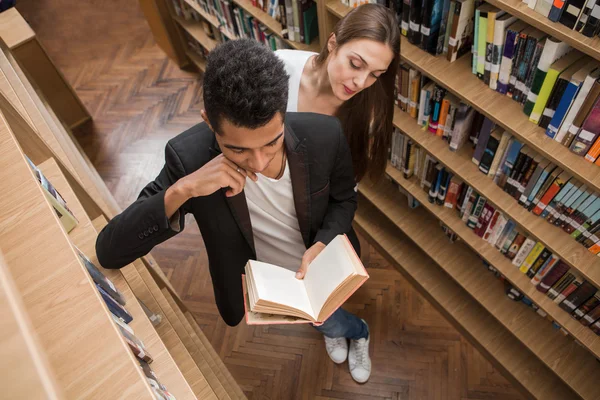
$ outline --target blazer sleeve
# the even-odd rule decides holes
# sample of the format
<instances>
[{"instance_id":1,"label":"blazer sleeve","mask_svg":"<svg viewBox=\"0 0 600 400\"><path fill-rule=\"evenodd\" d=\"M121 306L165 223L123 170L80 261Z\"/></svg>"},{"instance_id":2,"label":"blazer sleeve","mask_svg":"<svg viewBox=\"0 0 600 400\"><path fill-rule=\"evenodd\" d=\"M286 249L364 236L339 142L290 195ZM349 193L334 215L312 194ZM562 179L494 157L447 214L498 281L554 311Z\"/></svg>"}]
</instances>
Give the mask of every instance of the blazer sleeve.
<instances>
[{"instance_id":1,"label":"blazer sleeve","mask_svg":"<svg viewBox=\"0 0 600 400\"><path fill-rule=\"evenodd\" d=\"M113 269L122 268L136 259L148 254L152 248L174 236L184 229L185 215L189 210L189 201L184 204L169 220L166 216L164 199L166 190L179 179L186 175L181 160L169 142L165 149L165 165L157 177L142 190L135 202L109 222L99 234L96 243L96 251L98 260L104 268Z\"/></svg>"},{"instance_id":2,"label":"blazer sleeve","mask_svg":"<svg viewBox=\"0 0 600 400\"><path fill-rule=\"evenodd\" d=\"M329 202L326 214L320 229L317 233L315 237L314 243L321 242L327 245L332 240L339 234L345 234L351 231L352 223L357 206L357 201L356 184L352 162L351 152L339 121L337 121L338 139L337 153L334 166L330 175L330 183Z\"/></svg>"}]
</instances>

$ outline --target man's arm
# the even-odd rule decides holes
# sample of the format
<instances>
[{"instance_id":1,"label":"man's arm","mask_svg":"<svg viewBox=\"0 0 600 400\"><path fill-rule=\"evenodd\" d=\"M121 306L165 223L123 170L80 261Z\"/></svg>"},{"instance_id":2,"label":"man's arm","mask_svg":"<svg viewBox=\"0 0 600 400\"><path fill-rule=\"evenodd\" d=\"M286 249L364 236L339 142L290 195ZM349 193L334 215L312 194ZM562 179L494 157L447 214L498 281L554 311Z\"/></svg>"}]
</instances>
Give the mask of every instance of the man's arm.
<instances>
[{"instance_id":1,"label":"man's arm","mask_svg":"<svg viewBox=\"0 0 600 400\"><path fill-rule=\"evenodd\" d=\"M348 233L351 229L352 223L357 206L357 195L355 190L356 184L353 168L351 153L342 129L341 124L337 121L338 133L338 144L335 164L330 177L329 205L320 230L317 233L313 243L321 242L326 245L338 235Z\"/></svg>"},{"instance_id":2,"label":"man's arm","mask_svg":"<svg viewBox=\"0 0 600 400\"><path fill-rule=\"evenodd\" d=\"M167 196L168 189L186 175L179 157L169 143L165 150L165 165L155 180L147 185L141 192L136 201L120 214L114 217L100 233L96 242L96 251L99 262L105 268L120 268L145 255L154 247L179 233L184 228L185 214L189 211L185 203L188 199L184 196L172 195L181 192L170 190Z\"/></svg>"}]
</instances>

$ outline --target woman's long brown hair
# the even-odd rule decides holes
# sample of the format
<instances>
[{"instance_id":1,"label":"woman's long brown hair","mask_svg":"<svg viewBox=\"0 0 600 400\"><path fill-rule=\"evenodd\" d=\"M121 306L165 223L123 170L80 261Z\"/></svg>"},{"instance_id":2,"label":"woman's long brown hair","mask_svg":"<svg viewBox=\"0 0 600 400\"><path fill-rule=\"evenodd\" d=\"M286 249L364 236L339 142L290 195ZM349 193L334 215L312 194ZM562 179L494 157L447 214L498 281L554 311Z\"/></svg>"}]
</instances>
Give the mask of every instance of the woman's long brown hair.
<instances>
[{"instance_id":1,"label":"woman's long brown hair","mask_svg":"<svg viewBox=\"0 0 600 400\"><path fill-rule=\"evenodd\" d=\"M337 48L353 40L360 39L368 39L387 44L394 53L394 58L386 72L382 74L372 86L359 92L349 100L343 103L336 115L340 119L352 153L354 172L358 181L368 174L371 179L377 181L384 175L387 162L387 154L391 139L393 127L394 101L394 85L400 59L400 33L397 19L394 12L390 9L381 5L373 4L365 4L351 11L337 23L332 32L335 36ZM314 62L318 67L324 66L330 53L326 43ZM373 142L369 145L369 132L372 132Z\"/></svg>"}]
</instances>

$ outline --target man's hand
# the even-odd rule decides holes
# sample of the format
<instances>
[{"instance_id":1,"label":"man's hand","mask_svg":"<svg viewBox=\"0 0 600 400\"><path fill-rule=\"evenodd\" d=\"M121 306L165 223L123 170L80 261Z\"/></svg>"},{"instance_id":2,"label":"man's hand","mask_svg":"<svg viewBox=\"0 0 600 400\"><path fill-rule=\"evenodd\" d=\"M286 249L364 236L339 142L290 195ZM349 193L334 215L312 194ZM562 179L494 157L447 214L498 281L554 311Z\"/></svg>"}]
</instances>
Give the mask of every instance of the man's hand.
<instances>
[{"instance_id":1,"label":"man's hand","mask_svg":"<svg viewBox=\"0 0 600 400\"><path fill-rule=\"evenodd\" d=\"M308 269L309 265L326 246L321 242L317 242L308 249L307 249L302 258L301 266L299 270L297 271L296 276L297 279L303 279Z\"/></svg>"},{"instance_id":2,"label":"man's hand","mask_svg":"<svg viewBox=\"0 0 600 400\"><path fill-rule=\"evenodd\" d=\"M256 182L257 178L256 175L241 168L228 159L222 154L220 154L201 168L193 173L181 179L182 183L190 198L210 195L222 188L229 188L226 193L227 197L232 197L242 192L244 188L247 175Z\"/></svg>"},{"instance_id":3,"label":"man's hand","mask_svg":"<svg viewBox=\"0 0 600 400\"><path fill-rule=\"evenodd\" d=\"M247 175L255 182L258 176L251 172L247 172L226 158L221 154L193 173L178 180L175 184L168 188L165 194L165 212L168 219L190 198L210 195L222 188L229 188L226 193L226 197L231 197L240 193L244 188Z\"/></svg>"}]
</instances>

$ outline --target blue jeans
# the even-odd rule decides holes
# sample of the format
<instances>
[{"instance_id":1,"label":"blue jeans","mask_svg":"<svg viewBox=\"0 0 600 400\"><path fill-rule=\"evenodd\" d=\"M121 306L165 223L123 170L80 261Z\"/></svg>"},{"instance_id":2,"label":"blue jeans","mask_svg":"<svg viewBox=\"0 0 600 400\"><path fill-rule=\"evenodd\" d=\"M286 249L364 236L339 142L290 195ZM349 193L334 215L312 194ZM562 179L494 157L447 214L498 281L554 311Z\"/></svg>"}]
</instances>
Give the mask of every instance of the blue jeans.
<instances>
[{"instance_id":1,"label":"blue jeans","mask_svg":"<svg viewBox=\"0 0 600 400\"><path fill-rule=\"evenodd\" d=\"M339 307L321 326L312 326L318 331L330 338L344 337L349 339L358 340L362 338L368 338L369 334L368 327L359 317Z\"/></svg>"}]
</instances>

